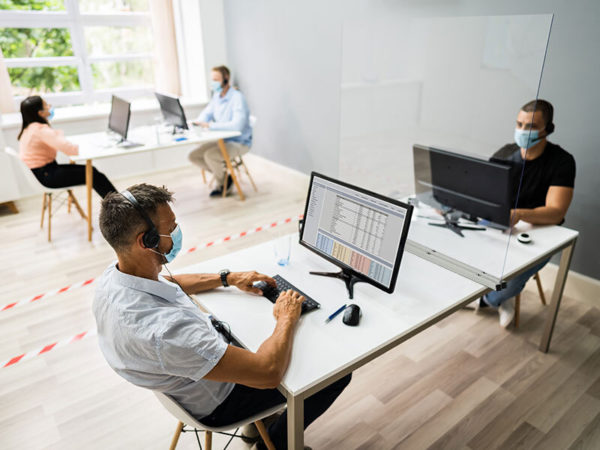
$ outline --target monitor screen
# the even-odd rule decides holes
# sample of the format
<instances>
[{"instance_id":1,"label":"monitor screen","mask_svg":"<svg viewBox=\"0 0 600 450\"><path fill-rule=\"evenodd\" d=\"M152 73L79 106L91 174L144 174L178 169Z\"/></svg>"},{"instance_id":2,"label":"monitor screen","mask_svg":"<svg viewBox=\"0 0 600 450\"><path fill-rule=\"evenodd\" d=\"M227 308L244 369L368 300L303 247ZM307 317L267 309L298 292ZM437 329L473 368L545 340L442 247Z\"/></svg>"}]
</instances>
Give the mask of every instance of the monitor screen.
<instances>
[{"instance_id":1,"label":"monitor screen","mask_svg":"<svg viewBox=\"0 0 600 450\"><path fill-rule=\"evenodd\" d=\"M164 120L169 124L182 129L188 129L185 113L178 98L171 96L155 92L155 95L159 103Z\"/></svg>"},{"instance_id":2,"label":"monitor screen","mask_svg":"<svg viewBox=\"0 0 600 450\"><path fill-rule=\"evenodd\" d=\"M509 165L488 161L471 156L440 149L414 144L413 149L413 155L415 175L415 190L418 198L426 204L436 207L447 207L457 210L475 218L485 219L501 226L508 226L510 221L510 210L514 201L514 187L519 185L514 181L514 172Z\"/></svg>"},{"instance_id":3,"label":"monitor screen","mask_svg":"<svg viewBox=\"0 0 600 450\"><path fill-rule=\"evenodd\" d=\"M130 103L120 98L112 95L111 110L109 117L109 121L108 128L121 136L124 141L127 137L127 135L130 117Z\"/></svg>"},{"instance_id":4,"label":"monitor screen","mask_svg":"<svg viewBox=\"0 0 600 450\"><path fill-rule=\"evenodd\" d=\"M345 270L350 270L358 277L388 292L393 292L407 235L412 212L412 206L313 172L311 178L304 216L304 223L300 239L300 243Z\"/></svg>"}]
</instances>

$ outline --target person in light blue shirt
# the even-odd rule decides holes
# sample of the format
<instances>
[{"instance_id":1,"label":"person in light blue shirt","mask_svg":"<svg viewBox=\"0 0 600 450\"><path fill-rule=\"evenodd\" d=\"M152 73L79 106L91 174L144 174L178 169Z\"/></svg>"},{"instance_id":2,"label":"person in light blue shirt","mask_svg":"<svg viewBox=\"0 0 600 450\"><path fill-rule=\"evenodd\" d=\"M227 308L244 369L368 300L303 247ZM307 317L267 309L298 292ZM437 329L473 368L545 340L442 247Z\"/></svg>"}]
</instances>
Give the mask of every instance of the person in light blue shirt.
<instances>
[{"instance_id":1,"label":"person in light blue shirt","mask_svg":"<svg viewBox=\"0 0 600 450\"><path fill-rule=\"evenodd\" d=\"M200 114L194 124L210 130L240 131L241 135L237 137L226 139L225 142L228 154L232 159L248 152L252 144L252 130L249 122L250 112L244 96L240 91L230 86L231 75L229 69L225 66L219 66L212 69L211 76L211 86L213 95L209 103ZM214 175L217 186L210 194L211 197L221 196L224 183L225 171L224 161L220 150L216 141L202 145L188 154L191 162L210 172ZM232 182L231 175L228 175L226 189L230 189Z\"/></svg>"},{"instance_id":2,"label":"person in light blue shirt","mask_svg":"<svg viewBox=\"0 0 600 450\"><path fill-rule=\"evenodd\" d=\"M209 426L226 426L286 402L278 388L290 362L295 331L304 297L290 290L281 293L272 310L276 323L272 333L254 353L234 343L226 324L212 320L197 307L191 296L214 289L234 287L249 294L263 294L252 282L263 281L275 286L275 280L256 271L178 274L171 276L159 275L164 265L172 261L182 248L183 233L171 208L172 194L165 188L139 183L120 193L109 193L103 200L99 218L101 234L115 251L118 261L111 264L98 280L92 309L97 323L99 346L108 364L119 375L134 385L161 392L169 396L202 423ZM306 398L304 409L304 428L308 426L328 409L351 380L348 375ZM268 427L268 435L279 450L287 447L287 416L285 412ZM257 301L248 295L248 302Z\"/></svg>"}]
</instances>

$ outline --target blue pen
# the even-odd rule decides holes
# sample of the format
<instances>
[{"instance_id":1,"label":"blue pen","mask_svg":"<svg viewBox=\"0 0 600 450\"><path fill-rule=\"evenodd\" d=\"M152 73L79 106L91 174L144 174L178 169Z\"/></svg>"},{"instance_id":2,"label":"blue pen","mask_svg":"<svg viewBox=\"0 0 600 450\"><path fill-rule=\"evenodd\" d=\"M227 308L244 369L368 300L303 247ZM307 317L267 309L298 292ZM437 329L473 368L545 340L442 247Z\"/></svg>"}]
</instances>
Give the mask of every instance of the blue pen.
<instances>
[{"instance_id":1,"label":"blue pen","mask_svg":"<svg viewBox=\"0 0 600 450\"><path fill-rule=\"evenodd\" d=\"M327 323L329 322L345 309L347 306L347 304L345 304L337 310L328 317L325 321L325 323Z\"/></svg>"}]
</instances>

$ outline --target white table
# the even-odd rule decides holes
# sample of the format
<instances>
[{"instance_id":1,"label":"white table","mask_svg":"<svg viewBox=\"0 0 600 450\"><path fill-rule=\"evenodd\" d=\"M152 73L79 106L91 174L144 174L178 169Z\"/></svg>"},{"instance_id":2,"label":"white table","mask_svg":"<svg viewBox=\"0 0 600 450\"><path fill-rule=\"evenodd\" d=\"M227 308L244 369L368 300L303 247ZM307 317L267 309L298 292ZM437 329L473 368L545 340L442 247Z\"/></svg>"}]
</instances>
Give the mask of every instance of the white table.
<instances>
[{"instance_id":1,"label":"white table","mask_svg":"<svg viewBox=\"0 0 600 450\"><path fill-rule=\"evenodd\" d=\"M404 254L394 294L387 294L365 283L357 283L353 302L360 306L363 314L359 327L349 327L343 324L340 315L329 324L324 323L326 317L345 303L350 303L344 283L339 280L309 275L309 270L331 271L337 268L298 244L295 235L290 265L284 268L276 265L271 241L186 268L180 272L214 272L225 267L233 271L254 270L271 275L278 273L319 302L323 308L302 316L297 327L290 365L279 388L287 398L288 412L288 441L290 449L303 449L303 415L304 399L417 334L488 291L486 287L409 253ZM249 350L254 351L272 334L275 324L272 313L273 305L264 298L232 290L218 289L195 296L197 301L220 320L228 323L235 338Z\"/></svg>"},{"instance_id":2,"label":"white table","mask_svg":"<svg viewBox=\"0 0 600 450\"><path fill-rule=\"evenodd\" d=\"M432 211L427 207L415 208L411 222L406 250L492 289L502 281L510 280L530 268L560 252L561 256L559 268L539 349L544 352L548 351L566 280L573 252L579 232L561 226L534 226L521 221L514 227L512 234L489 227L484 231L463 230L464 238L447 229L428 225ZM516 236L522 232L527 232L532 237L532 242L528 244L519 243Z\"/></svg>"},{"instance_id":3,"label":"white table","mask_svg":"<svg viewBox=\"0 0 600 450\"><path fill-rule=\"evenodd\" d=\"M73 163L85 162L86 168L88 238L91 242L92 230L92 195L93 179L92 160L130 155L135 153L139 153L184 146L192 144L200 144L217 141L228 170L232 177L238 193L241 199L245 198L233 169L225 146L224 139L238 136L242 133L235 131L202 131L198 129L190 130L182 134L173 135L163 132L157 133L155 127L148 126L130 130L128 134L128 140L143 144L139 147L125 148L110 142L107 134L103 132L67 136L70 141L79 145L79 154L70 158ZM184 136L185 140L175 140Z\"/></svg>"}]
</instances>

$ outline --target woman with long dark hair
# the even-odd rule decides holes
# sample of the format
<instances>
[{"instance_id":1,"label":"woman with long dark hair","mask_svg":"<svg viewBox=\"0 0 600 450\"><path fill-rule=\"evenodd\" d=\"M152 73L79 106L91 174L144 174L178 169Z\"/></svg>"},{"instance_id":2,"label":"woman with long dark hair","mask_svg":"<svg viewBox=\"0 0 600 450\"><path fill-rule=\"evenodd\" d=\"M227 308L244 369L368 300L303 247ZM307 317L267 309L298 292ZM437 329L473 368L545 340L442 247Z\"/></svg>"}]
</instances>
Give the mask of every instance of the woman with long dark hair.
<instances>
[{"instance_id":1,"label":"woman with long dark hair","mask_svg":"<svg viewBox=\"0 0 600 450\"><path fill-rule=\"evenodd\" d=\"M85 166L73 164L57 164L56 159L57 150L69 155L78 155L78 146L66 140L62 131L51 128L49 121L53 116L53 110L50 105L39 96L30 96L21 102L22 128L18 136L20 157L31 170L42 185L51 188L59 188L85 184ZM93 188L102 198L110 192L117 191L105 175L93 168Z\"/></svg>"}]
</instances>

